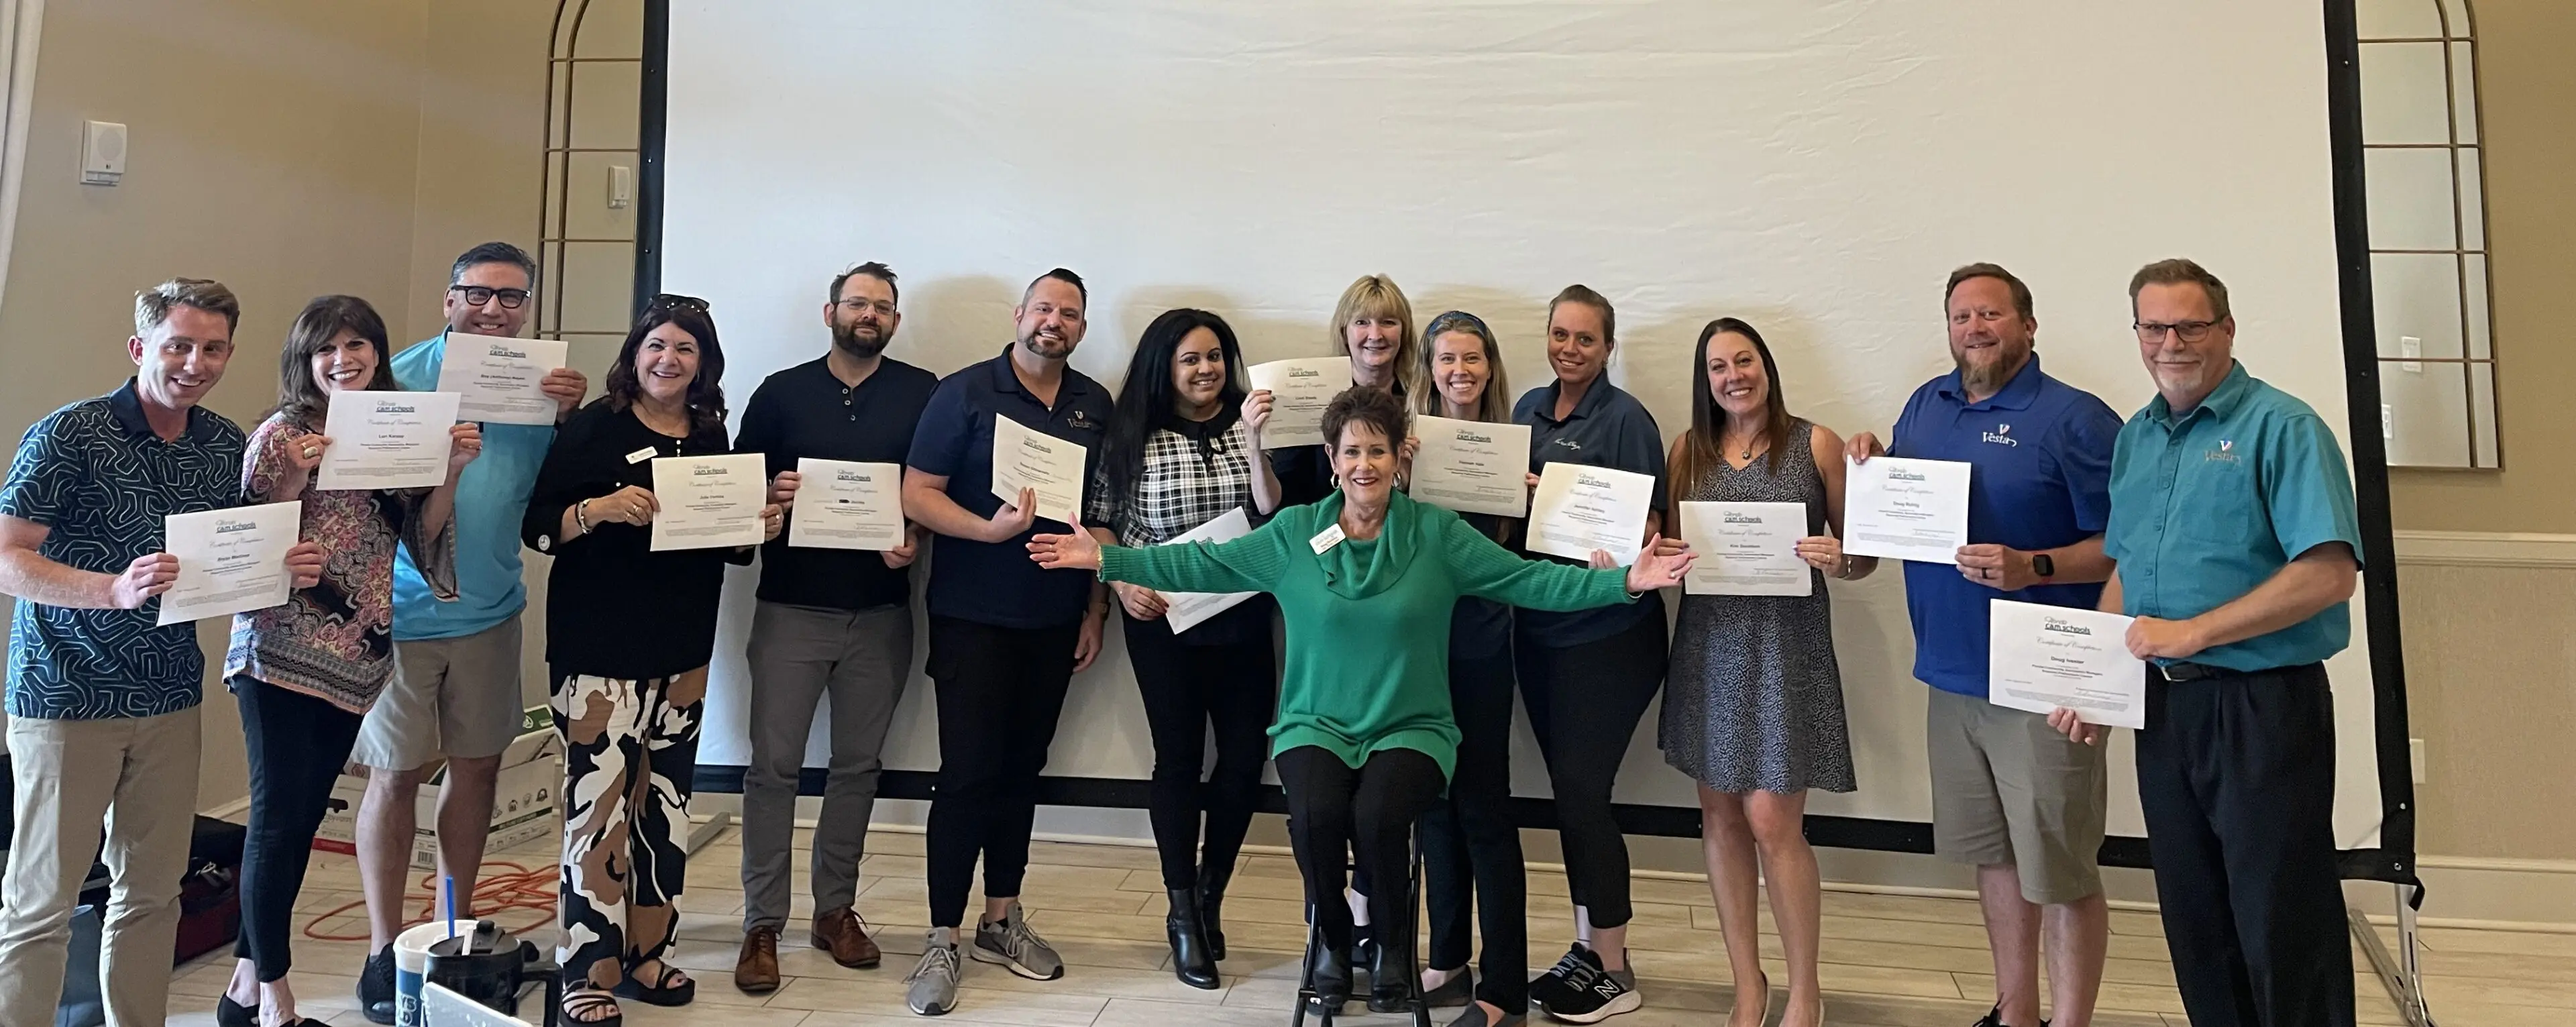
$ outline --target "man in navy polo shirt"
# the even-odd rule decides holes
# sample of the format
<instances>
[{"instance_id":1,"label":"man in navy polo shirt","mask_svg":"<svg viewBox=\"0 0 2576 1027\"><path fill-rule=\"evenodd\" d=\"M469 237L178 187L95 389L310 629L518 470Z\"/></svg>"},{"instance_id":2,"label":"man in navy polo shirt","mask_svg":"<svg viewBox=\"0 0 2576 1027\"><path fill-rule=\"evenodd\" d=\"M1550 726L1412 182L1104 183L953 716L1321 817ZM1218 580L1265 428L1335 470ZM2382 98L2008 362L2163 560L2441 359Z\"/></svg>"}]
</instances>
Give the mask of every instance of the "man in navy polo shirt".
<instances>
[{"instance_id":1,"label":"man in navy polo shirt","mask_svg":"<svg viewBox=\"0 0 2576 1027\"><path fill-rule=\"evenodd\" d=\"M969 953L1031 979L1052 980L1064 972L1059 956L1027 927L1017 901L1027 862L1037 786L1072 674L1088 665L1099 651L1107 601L1090 573L1043 570L1029 558L1025 545L1037 530L1065 532L1068 524L1036 518L1030 492L1007 504L992 494L992 458L997 417L1086 448L1083 482L1093 480L1113 403L1110 391L1066 364L1084 334L1087 290L1077 274L1057 267L1031 282L1015 312L1016 338L999 356L956 372L941 382L924 410L910 451L903 490L906 516L935 534L931 559L928 668L938 702L941 766L928 820L927 873L932 922L931 942L913 976L907 1002L916 1013L939 1016L954 1007L959 974L957 937L979 854L984 859L986 903Z\"/></svg>"},{"instance_id":2,"label":"man in navy polo shirt","mask_svg":"<svg viewBox=\"0 0 2576 1027\"><path fill-rule=\"evenodd\" d=\"M157 597L174 585L180 561L163 550L166 517L239 505L245 435L233 422L198 405L224 375L240 310L234 295L217 281L179 278L138 294L128 351L138 373L114 393L64 406L29 428L0 489L0 591L16 598L6 696L15 821L0 909L0 1025L51 1023L63 989L74 904L100 848L102 822L113 889L102 937L101 992L111 1027L163 1023L197 788L204 667L195 622L157 626ZM316 585L324 562L320 547L308 540L292 547L285 564L296 589Z\"/></svg>"},{"instance_id":3,"label":"man in navy polo shirt","mask_svg":"<svg viewBox=\"0 0 2576 1027\"><path fill-rule=\"evenodd\" d=\"M1978 1027L2040 1026L2039 961L2043 921L2056 1025L2089 1025L2103 973L2109 922L2096 858L2104 835L2107 775L2098 729L2078 725L2072 738L2041 715L1994 706L1987 701L1991 599L2091 609L2112 569L2101 540L2109 515L2109 466L2120 419L2099 398L2044 374L2033 350L2037 324L2028 286L1999 265L1978 262L1952 272L1944 294L1954 371L1916 389L1894 429L1892 455L1971 463L1968 540L1952 565L1906 562L1908 606L1916 641L1915 675L1931 686L1926 736L1934 795L1936 851L1946 859L1977 865L1980 897L1996 971L1998 1001ZM1860 461L1883 451L1874 435L1863 432L1847 441L1847 454Z\"/></svg>"},{"instance_id":4,"label":"man in navy polo shirt","mask_svg":"<svg viewBox=\"0 0 2576 1027\"><path fill-rule=\"evenodd\" d=\"M2323 661L2347 647L2360 548L2353 487L2341 448L2327 423L2306 403L2250 376L2231 354L2235 329L2224 284L2191 260L2168 260L2142 267L2129 284L2141 356L2159 392L2119 432L2111 479L2112 512L2104 547L2119 563L2101 607L2134 616L2126 641L2131 653L2152 662L2144 729L2137 734L2138 781L2164 926L2181 998L2195 1027L2348 1027L2355 1019L2354 979L2332 829L2335 769L2334 710Z\"/></svg>"}]
</instances>

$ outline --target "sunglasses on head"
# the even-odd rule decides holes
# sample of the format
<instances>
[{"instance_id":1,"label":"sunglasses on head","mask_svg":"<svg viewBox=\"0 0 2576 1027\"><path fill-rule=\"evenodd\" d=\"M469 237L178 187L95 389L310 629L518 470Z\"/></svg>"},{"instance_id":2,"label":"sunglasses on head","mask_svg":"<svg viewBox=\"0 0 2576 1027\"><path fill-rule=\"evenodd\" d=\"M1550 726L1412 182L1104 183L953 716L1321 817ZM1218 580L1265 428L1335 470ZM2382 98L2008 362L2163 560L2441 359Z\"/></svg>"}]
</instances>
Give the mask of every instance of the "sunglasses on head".
<instances>
[{"instance_id":1,"label":"sunglasses on head","mask_svg":"<svg viewBox=\"0 0 2576 1027\"><path fill-rule=\"evenodd\" d=\"M704 299L679 294L663 293L655 296L648 305L648 310L674 310L707 313L710 309L710 304Z\"/></svg>"}]
</instances>

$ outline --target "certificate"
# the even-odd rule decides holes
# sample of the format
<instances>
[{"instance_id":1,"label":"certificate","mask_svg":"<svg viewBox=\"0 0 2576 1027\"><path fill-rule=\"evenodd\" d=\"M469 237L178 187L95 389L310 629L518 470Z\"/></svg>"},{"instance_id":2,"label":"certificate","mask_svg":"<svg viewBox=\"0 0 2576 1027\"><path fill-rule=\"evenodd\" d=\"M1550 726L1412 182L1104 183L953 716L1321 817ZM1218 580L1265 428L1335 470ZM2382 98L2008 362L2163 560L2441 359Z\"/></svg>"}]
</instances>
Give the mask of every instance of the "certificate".
<instances>
[{"instance_id":1,"label":"certificate","mask_svg":"<svg viewBox=\"0 0 2576 1027\"><path fill-rule=\"evenodd\" d=\"M767 497L766 463L763 454L750 453L715 456L655 458L652 462L653 490L658 509L651 522L651 551L761 545L765 529L760 514Z\"/></svg>"},{"instance_id":2,"label":"certificate","mask_svg":"<svg viewBox=\"0 0 2576 1027\"><path fill-rule=\"evenodd\" d=\"M1863 463L1847 462L1844 551L1849 554L1894 558L1918 562L1956 564L1956 550L1965 545L1970 463L1880 456Z\"/></svg>"},{"instance_id":3,"label":"certificate","mask_svg":"<svg viewBox=\"0 0 2576 1027\"><path fill-rule=\"evenodd\" d=\"M453 392L346 391L331 393L323 433L333 440L323 453L313 487L322 490L399 489L438 486L447 480L451 442L449 430L457 421L460 397Z\"/></svg>"},{"instance_id":4,"label":"certificate","mask_svg":"<svg viewBox=\"0 0 2576 1027\"><path fill-rule=\"evenodd\" d=\"M1273 394L1273 408L1260 434L1263 449L1326 444L1321 432L1322 413L1333 397L1351 386L1349 358L1339 356L1275 361L1254 365L1248 370L1253 391L1268 390Z\"/></svg>"},{"instance_id":5,"label":"certificate","mask_svg":"<svg viewBox=\"0 0 2576 1027\"><path fill-rule=\"evenodd\" d=\"M1700 556L1684 579L1686 594L1783 596L1802 597L1812 594L1813 568L1794 553L1797 540L1807 535L1808 513L1804 503L1758 502L1686 502L1680 503L1681 537Z\"/></svg>"},{"instance_id":6,"label":"certificate","mask_svg":"<svg viewBox=\"0 0 2576 1027\"><path fill-rule=\"evenodd\" d=\"M1469 421L1418 415L1412 420L1419 445L1412 460L1410 497L1455 511L1518 517L1525 515L1528 503L1526 473L1531 429L1526 425Z\"/></svg>"},{"instance_id":7,"label":"certificate","mask_svg":"<svg viewBox=\"0 0 2576 1027\"><path fill-rule=\"evenodd\" d=\"M458 417L463 420L506 424L553 425L560 409L556 401L542 392L539 386L546 373L566 365L567 344L564 340L520 339L451 332L446 337L437 390L461 395Z\"/></svg>"},{"instance_id":8,"label":"certificate","mask_svg":"<svg viewBox=\"0 0 2576 1027\"><path fill-rule=\"evenodd\" d=\"M996 413L991 477L993 494L1007 503L1017 503L1022 489L1036 492L1036 516L1070 524L1077 518L1083 496L1087 447L1025 427L1008 417Z\"/></svg>"},{"instance_id":9,"label":"certificate","mask_svg":"<svg viewBox=\"0 0 2576 1027\"><path fill-rule=\"evenodd\" d=\"M897 548L905 542L906 530L900 499L901 466L891 463L868 463L800 457L797 467L800 478L788 535L789 547L828 548L882 551Z\"/></svg>"},{"instance_id":10,"label":"certificate","mask_svg":"<svg viewBox=\"0 0 2576 1027\"><path fill-rule=\"evenodd\" d=\"M1173 634L1181 633L1253 596L1253 592L1223 593L1199 593L1165 592L1167 607L1164 618ZM1248 517L1243 507L1236 507L1226 513L1172 539L1167 544L1186 544L1198 542L1220 543L1242 537L1250 532Z\"/></svg>"},{"instance_id":11,"label":"certificate","mask_svg":"<svg viewBox=\"0 0 2576 1027\"><path fill-rule=\"evenodd\" d=\"M1545 465L1531 505L1528 550L1587 561L1594 550L1606 550L1621 567L1635 562L1643 545L1646 518L1652 502L1654 479L1646 474L1558 462Z\"/></svg>"},{"instance_id":12,"label":"certificate","mask_svg":"<svg viewBox=\"0 0 2576 1027\"><path fill-rule=\"evenodd\" d=\"M2074 710L2085 723L2143 729L2147 674L2144 662L2130 653L2124 637L2133 618L2099 611L1992 599L1991 610L1989 698L1994 705L2043 714L2061 708Z\"/></svg>"},{"instance_id":13,"label":"certificate","mask_svg":"<svg viewBox=\"0 0 2576 1027\"><path fill-rule=\"evenodd\" d=\"M291 582L283 562L288 550L298 542L301 503L293 501L167 516L164 551L178 559L178 572L171 588L160 595L156 625L167 625L277 606L288 600Z\"/></svg>"}]
</instances>

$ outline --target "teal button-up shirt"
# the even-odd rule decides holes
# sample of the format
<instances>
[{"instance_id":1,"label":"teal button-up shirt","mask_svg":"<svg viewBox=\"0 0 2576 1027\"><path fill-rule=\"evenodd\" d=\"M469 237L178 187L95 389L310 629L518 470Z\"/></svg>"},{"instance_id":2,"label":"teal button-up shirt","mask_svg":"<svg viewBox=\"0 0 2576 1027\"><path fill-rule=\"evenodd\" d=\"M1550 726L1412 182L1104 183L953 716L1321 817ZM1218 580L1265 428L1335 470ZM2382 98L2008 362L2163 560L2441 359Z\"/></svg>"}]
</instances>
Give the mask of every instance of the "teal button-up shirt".
<instances>
[{"instance_id":1,"label":"teal button-up shirt","mask_svg":"<svg viewBox=\"0 0 2576 1027\"><path fill-rule=\"evenodd\" d=\"M2360 558L2354 491L2344 456L2328 425L2308 404L2253 377L2239 364L2197 408L2177 418L2160 395L2128 420L2117 435L2110 479L2111 511L2105 536L2105 552L2117 561L2125 614L2179 620L2200 615L2250 592L2296 557L2321 544L2343 542ZM2349 604L2339 603L2289 628L2203 651L2188 662L2248 672L2320 662L2350 644Z\"/></svg>"}]
</instances>

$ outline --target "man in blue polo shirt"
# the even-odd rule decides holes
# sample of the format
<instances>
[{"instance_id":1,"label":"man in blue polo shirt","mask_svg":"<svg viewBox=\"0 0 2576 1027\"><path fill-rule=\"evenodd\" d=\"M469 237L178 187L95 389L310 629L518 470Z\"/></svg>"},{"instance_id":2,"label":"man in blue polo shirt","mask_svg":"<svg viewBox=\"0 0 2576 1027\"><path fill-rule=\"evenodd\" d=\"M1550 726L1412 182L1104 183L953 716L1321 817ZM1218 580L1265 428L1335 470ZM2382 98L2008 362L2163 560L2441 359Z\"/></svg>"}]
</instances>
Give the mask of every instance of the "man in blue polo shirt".
<instances>
[{"instance_id":1,"label":"man in blue polo shirt","mask_svg":"<svg viewBox=\"0 0 2576 1027\"><path fill-rule=\"evenodd\" d=\"M1064 973L1058 954L1028 928L1017 901L1027 862L1039 779L1073 673L1089 665L1099 651L1107 601L1091 573L1042 570L1024 548L1036 530L1069 531L1063 522L1036 519L1032 493L1007 504L991 493L996 418L1086 447L1082 482L1093 480L1113 405L1111 392L1066 364L1085 332L1086 287L1074 272L1057 267L1032 282L1015 309L1016 340L994 359L968 366L941 381L922 414L908 458L903 493L906 516L936 535L931 556L928 666L938 704L941 765L927 825L927 880L932 920L930 943L911 979L908 1003L915 1013L940 1016L954 1007L960 970L958 937L979 854L985 865L985 909L969 951L976 960L1001 964L1022 977L1051 981Z\"/></svg>"},{"instance_id":2,"label":"man in blue polo shirt","mask_svg":"<svg viewBox=\"0 0 2576 1027\"><path fill-rule=\"evenodd\" d=\"M2249 375L2231 356L2235 329L2224 284L2191 260L2166 260L2141 268L2129 285L2141 355L2159 393L2120 430L2112 471L2112 511L2104 549L2119 562L2101 607L2136 617L2126 638L2132 653L2153 663L2144 728L2137 736L2139 787L2167 941L2182 1001L2197 1027L2341 1027L2355 1022L2354 980L2332 830L2335 764L2332 698L2322 661L2347 647L2360 547L2353 489L2343 453L2327 422L2305 403Z\"/></svg>"},{"instance_id":3,"label":"man in blue polo shirt","mask_svg":"<svg viewBox=\"0 0 2576 1027\"><path fill-rule=\"evenodd\" d=\"M1931 686L1926 738L1934 796L1936 852L1947 860L1977 865L1980 897L1996 969L1997 1004L1978 1027L2083 1026L2089 1024L2103 973L2109 922L2096 858L2103 836L2108 774L2096 731L2062 734L2044 716L1988 703L1988 640L1992 599L2091 609L2111 568L2100 539L2109 514L2108 474L2119 419L2102 400L2045 374L2033 349L2037 324L2027 284L1999 265L1978 262L1953 271L1944 292L1950 351L1957 369L1916 389L1894 429L1892 455L1970 463L1968 542L1953 565L1906 562L1907 603L1916 641L1915 676ZM2044 920L2054 1019L2043 1022L2038 987ZM1877 438L1864 431L1847 441L1847 454L1860 461L1882 452Z\"/></svg>"},{"instance_id":4,"label":"man in blue polo shirt","mask_svg":"<svg viewBox=\"0 0 2576 1027\"><path fill-rule=\"evenodd\" d=\"M197 790L204 667L195 622L158 626L157 597L174 585L180 561L162 550L166 516L233 507L240 502L245 435L233 422L198 405L225 373L239 316L238 301L220 282L180 278L138 294L129 351L138 373L114 393L64 406L29 429L0 488L0 591L16 598L6 690L7 741L14 781L14 832L0 905L0 1025L51 1024L63 986L75 902L104 838L114 888L103 927L100 989L110 1026L162 1024ZM293 587L314 586L324 563L319 545L300 541L286 557Z\"/></svg>"}]
</instances>

